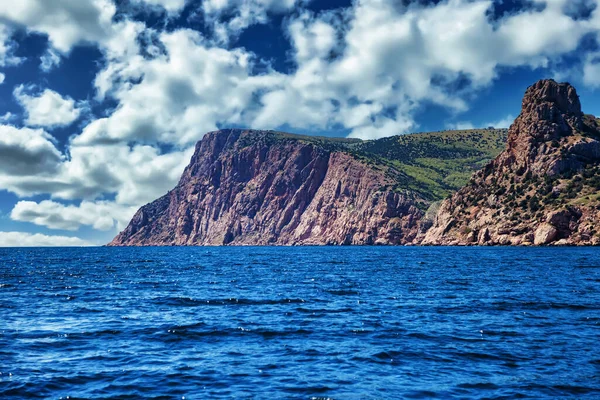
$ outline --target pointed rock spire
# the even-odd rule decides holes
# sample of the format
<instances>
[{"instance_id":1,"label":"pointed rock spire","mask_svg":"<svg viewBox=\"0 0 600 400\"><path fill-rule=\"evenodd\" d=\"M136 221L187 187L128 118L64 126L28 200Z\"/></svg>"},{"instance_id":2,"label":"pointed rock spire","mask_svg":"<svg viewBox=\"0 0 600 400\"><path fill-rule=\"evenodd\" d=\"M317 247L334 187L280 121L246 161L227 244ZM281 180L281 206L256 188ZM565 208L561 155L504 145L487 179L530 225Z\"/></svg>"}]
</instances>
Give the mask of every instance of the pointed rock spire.
<instances>
[{"instance_id":1,"label":"pointed rock spire","mask_svg":"<svg viewBox=\"0 0 600 400\"><path fill-rule=\"evenodd\" d=\"M561 113L576 116L582 116L581 105L575 88L568 83L558 83L550 78L546 80L540 80L528 88L523 99L522 108L522 112L528 112L542 105L548 105L548 103Z\"/></svg>"}]
</instances>

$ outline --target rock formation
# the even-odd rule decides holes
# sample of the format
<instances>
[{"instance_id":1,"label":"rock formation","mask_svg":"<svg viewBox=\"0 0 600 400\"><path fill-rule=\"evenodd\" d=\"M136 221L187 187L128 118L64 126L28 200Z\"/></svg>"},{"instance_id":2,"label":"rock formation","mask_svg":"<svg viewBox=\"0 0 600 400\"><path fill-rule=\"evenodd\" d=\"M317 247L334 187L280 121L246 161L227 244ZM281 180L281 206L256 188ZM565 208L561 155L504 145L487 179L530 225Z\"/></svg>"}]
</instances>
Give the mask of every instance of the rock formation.
<instances>
[{"instance_id":1,"label":"rock formation","mask_svg":"<svg viewBox=\"0 0 600 400\"><path fill-rule=\"evenodd\" d=\"M405 142L390 138L366 142L338 139L330 140L264 131L231 129L208 133L196 146L196 150L178 185L163 197L141 208L127 227L108 245L117 246L144 245L269 245L378 244L474 245L598 245L600 241L600 122L593 116L583 114L576 90L568 84L543 79L527 89L522 104L522 111L509 130L505 150L494 159L481 156L502 148L480 132L468 132L464 138L482 137L473 148L459 148L460 143L446 134L429 136L411 135L413 140ZM444 179L467 173L468 169L456 171L456 165L466 166L475 159L490 163L473 175L469 183L441 203L435 193L449 189ZM422 171L432 171L439 176L433 186Z\"/></svg>"},{"instance_id":2,"label":"rock formation","mask_svg":"<svg viewBox=\"0 0 600 400\"><path fill-rule=\"evenodd\" d=\"M423 244L454 245L497 245L600 244L597 228L600 217L599 193L600 189L600 132L597 119L582 113L579 99L575 89L567 83L557 83L552 80L542 80L528 88L523 100L521 113L510 128L506 150L484 168L475 174L468 185L443 202L438 212L433 225L419 241Z\"/></svg>"},{"instance_id":3,"label":"rock formation","mask_svg":"<svg viewBox=\"0 0 600 400\"><path fill-rule=\"evenodd\" d=\"M385 167L368 165L346 152L333 150L307 140L270 132L232 129L208 133L197 145L195 152L177 187L156 201L141 208L135 215L127 228L111 242L111 246L150 245L256 245L401 244L412 242L418 233L418 221L424 213L416 206L421 200L414 193L391 190L395 182Z\"/></svg>"}]
</instances>

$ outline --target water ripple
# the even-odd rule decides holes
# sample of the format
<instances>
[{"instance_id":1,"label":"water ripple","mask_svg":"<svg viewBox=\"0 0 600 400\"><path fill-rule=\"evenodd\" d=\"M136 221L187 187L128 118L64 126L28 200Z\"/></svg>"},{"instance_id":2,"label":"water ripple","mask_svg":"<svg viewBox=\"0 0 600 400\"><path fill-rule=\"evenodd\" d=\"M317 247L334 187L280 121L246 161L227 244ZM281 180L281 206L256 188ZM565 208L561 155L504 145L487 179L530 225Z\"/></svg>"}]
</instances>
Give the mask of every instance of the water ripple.
<instances>
[{"instance_id":1,"label":"water ripple","mask_svg":"<svg viewBox=\"0 0 600 400\"><path fill-rule=\"evenodd\" d=\"M580 248L557 249L352 247L344 248L246 248L0 249L0 399L44 398L129 399L263 398L336 399L457 398L464 399L561 398L600 399L598 343L600 324L600 249Z\"/></svg>"}]
</instances>

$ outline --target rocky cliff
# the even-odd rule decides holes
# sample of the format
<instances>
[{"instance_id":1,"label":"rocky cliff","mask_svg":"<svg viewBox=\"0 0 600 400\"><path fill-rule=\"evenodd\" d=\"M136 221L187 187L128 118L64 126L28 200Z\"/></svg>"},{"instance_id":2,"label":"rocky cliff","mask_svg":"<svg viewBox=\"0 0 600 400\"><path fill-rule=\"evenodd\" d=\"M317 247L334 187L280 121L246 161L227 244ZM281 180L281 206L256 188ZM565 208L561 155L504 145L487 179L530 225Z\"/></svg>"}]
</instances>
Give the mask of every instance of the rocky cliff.
<instances>
[{"instance_id":1,"label":"rocky cliff","mask_svg":"<svg viewBox=\"0 0 600 400\"><path fill-rule=\"evenodd\" d=\"M569 84L545 79L528 88L523 99L521 113L507 132L494 129L407 135L371 141L315 138L268 131L224 130L208 133L197 145L196 150L178 185L163 197L141 208L128 226L108 245L268 245L378 244L475 245L598 245L600 239L600 121L592 116L583 114L576 90Z\"/></svg>"},{"instance_id":2,"label":"rocky cliff","mask_svg":"<svg viewBox=\"0 0 600 400\"><path fill-rule=\"evenodd\" d=\"M353 145L352 141L326 142L270 132L234 129L208 133L197 145L196 150L177 187L156 201L141 208L135 215L127 228L111 242L111 246L154 245L295 245L354 244L403 244L412 242L418 233L418 222L423 214L422 209L426 203L418 194L397 189L395 176L398 172L385 165L365 161L347 151L340 151L341 147Z\"/></svg>"},{"instance_id":3,"label":"rocky cliff","mask_svg":"<svg viewBox=\"0 0 600 400\"><path fill-rule=\"evenodd\" d=\"M521 113L509 130L506 150L476 174L467 185L442 203L432 227L416 240L422 244L453 245L489 245L600 244L599 230L600 214L600 132L598 120L592 116L583 114L576 90L567 83L558 83L552 80L543 80L528 88L523 100Z\"/></svg>"}]
</instances>

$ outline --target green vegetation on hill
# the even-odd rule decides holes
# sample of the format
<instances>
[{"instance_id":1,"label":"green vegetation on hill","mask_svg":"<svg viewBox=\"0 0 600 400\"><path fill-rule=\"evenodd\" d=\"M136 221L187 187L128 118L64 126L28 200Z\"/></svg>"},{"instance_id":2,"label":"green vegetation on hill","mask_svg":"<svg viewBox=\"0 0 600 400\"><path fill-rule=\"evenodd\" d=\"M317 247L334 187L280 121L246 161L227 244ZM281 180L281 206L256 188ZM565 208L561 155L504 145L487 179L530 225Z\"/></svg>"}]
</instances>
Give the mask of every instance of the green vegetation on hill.
<instances>
[{"instance_id":1,"label":"green vegetation on hill","mask_svg":"<svg viewBox=\"0 0 600 400\"><path fill-rule=\"evenodd\" d=\"M431 201L441 200L467 183L472 174L498 155L505 148L508 129L473 129L409 134L396 136L375 140L364 141L355 139L322 137L292 134L281 132L271 132L273 140L299 140L321 146L331 151L344 151L376 168L385 168L398 182L394 189L400 191L410 190L419 193L422 197Z\"/></svg>"},{"instance_id":2,"label":"green vegetation on hill","mask_svg":"<svg viewBox=\"0 0 600 400\"><path fill-rule=\"evenodd\" d=\"M407 175L408 179L399 182L399 186L418 192L426 198L433 201L442 199L463 186L468 182L472 174L498 155L505 148L508 130L504 129L476 129L468 130L421 133L390 137L374 141L366 141L357 146L360 151L372 157L377 161L385 164Z\"/></svg>"}]
</instances>

